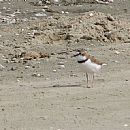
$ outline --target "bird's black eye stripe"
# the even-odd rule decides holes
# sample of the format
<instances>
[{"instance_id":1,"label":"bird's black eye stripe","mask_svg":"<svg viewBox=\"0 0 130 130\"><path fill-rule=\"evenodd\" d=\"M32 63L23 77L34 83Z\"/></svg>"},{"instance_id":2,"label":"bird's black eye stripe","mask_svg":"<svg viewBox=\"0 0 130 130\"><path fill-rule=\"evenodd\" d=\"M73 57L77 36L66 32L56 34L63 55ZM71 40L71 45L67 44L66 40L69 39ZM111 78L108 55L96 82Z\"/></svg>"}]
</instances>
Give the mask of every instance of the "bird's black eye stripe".
<instances>
[{"instance_id":1,"label":"bird's black eye stripe","mask_svg":"<svg viewBox=\"0 0 130 130\"><path fill-rule=\"evenodd\" d=\"M78 52L78 53L73 56L75 57L81 55L81 52Z\"/></svg>"},{"instance_id":2,"label":"bird's black eye stripe","mask_svg":"<svg viewBox=\"0 0 130 130\"><path fill-rule=\"evenodd\" d=\"M80 56L79 52L78 54L75 54L74 57L78 56L79 54Z\"/></svg>"}]
</instances>

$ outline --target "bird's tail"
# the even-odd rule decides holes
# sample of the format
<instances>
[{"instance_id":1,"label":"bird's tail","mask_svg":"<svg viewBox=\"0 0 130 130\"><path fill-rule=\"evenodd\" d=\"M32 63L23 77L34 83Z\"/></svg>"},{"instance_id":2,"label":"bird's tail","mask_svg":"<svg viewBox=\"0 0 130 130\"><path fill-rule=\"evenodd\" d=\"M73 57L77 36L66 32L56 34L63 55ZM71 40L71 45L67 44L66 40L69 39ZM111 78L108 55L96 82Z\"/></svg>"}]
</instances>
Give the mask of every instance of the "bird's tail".
<instances>
[{"instance_id":1,"label":"bird's tail","mask_svg":"<svg viewBox=\"0 0 130 130\"><path fill-rule=\"evenodd\" d=\"M103 62L102 66L106 66L108 64L104 63Z\"/></svg>"}]
</instances>

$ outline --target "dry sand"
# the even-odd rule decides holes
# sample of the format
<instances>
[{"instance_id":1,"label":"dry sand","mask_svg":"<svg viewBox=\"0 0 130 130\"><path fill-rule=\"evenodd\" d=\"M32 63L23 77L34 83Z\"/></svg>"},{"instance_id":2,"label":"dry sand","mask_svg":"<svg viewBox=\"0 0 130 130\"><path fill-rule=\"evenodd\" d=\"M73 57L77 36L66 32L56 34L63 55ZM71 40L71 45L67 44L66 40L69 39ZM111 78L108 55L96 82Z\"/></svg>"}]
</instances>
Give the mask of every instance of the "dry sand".
<instances>
[{"instance_id":1,"label":"dry sand","mask_svg":"<svg viewBox=\"0 0 130 130\"><path fill-rule=\"evenodd\" d=\"M54 12L47 12L47 15L51 16L52 19L42 18L44 17L35 18L35 14L39 13L44 6L34 6L28 3L30 1L17 1L15 0L10 2L6 1L0 3L1 16L0 22L0 63L6 68L1 68L0 75L0 130L130 130L130 60L130 25L129 20L130 4L129 0L122 1L116 0L112 4L108 5L92 4L84 3L82 7L76 5L72 6L58 6L50 5ZM95 77L94 87L86 88L86 81L84 73L81 72L75 58L70 57L75 53L74 49L83 48L87 49L89 53L108 64L109 65L103 67L102 69ZM30 52L31 51L46 53L50 55L50 57L43 58L39 58L35 60L24 60L25 57L22 57L21 52ZM106 26L104 28L104 24L98 25L100 26L94 24L96 21L95 17L96 13L91 21L88 17L91 12L83 13L89 10L98 11L102 12L99 22L104 21ZM104 37L105 32L113 31L123 29L120 31L115 31L119 33L114 34L114 39ZM8 14L12 14L16 9L20 9L20 13L15 13L17 20L15 24L10 22L14 19ZM112 14L113 21L106 20L108 13ZM70 14L63 14L56 12L61 10L68 11ZM75 23L75 19L80 19L79 24ZM66 25L71 28L66 31ZM98 26L99 33L96 32L96 27ZM6 18L4 22L1 21L4 17ZM66 19L71 19L71 23ZM100 36L100 40L96 38ZM27 20L26 23L22 21ZM86 27L84 29L82 25Z\"/></svg>"}]
</instances>

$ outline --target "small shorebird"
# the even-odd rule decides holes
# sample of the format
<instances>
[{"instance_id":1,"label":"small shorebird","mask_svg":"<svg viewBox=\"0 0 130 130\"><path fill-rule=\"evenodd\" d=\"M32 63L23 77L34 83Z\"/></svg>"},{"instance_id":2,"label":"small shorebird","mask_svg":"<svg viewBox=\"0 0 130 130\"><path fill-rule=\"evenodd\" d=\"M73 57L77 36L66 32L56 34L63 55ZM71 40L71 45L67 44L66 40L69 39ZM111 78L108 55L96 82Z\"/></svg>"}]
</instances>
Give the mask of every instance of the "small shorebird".
<instances>
[{"instance_id":1,"label":"small shorebird","mask_svg":"<svg viewBox=\"0 0 130 130\"><path fill-rule=\"evenodd\" d=\"M100 70L103 65L108 65L106 64L105 64L102 62L98 60L93 56L89 55L87 51L83 50L78 50L77 54L76 54L73 56L77 58L77 62L78 62L82 71L86 73L87 83L87 88L88 86L88 82L89 78L88 80L88 74L91 74L92 76L92 85L93 87L94 77L94 73L96 73Z\"/></svg>"}]
</instances>

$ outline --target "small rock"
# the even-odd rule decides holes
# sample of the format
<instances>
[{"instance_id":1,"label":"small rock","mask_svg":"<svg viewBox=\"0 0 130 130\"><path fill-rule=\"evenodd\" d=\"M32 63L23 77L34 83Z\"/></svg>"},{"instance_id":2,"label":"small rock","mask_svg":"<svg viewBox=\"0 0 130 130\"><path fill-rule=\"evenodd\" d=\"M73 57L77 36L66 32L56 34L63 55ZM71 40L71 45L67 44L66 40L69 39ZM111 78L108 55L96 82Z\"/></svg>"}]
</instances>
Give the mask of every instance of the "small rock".
<instances>
[{"instance_id":1,"label":"small rock","mask_svg":"<svg viewBox=\"0 0 130 130\"><path fill-rule=\"evenodd\" d=\"M108 0L109 3L113 3L115 1L113 0Z\"/></svg>"},{"instance_id":2,"label":"small rock","mask_svg":"<svg viewBox=\"0 0 130 130\"><path fill-rule=\"evenodd\" d=\"M8 59L2 59L6 62L4 63L10 63L10 60Z\"/></svg>"},{"instance_id":3,"label":"small rock","mask_svg":"<svg viewBox=\"0 0 130 130\"><path fill-rule=\"evenodd\" d=\"M56 84L51 87L60 87L60 85L58 84Z\"/></svg>"},{"instance_id":4,"label":"small rock","mask_svg":"<svg viewBox=\"0 0 130 130\"><path fill-rule=\"evenodd\" d=\"M90 18L91 17L95 15L92 13L89 14Z\"/></svg>"},{"instance_id":5,"label":"small rock","mask_svg":"<svg viewBox=\"0 0 130 130\"><path fill-rule=\"evenodd\" d=\"M49 55L48 54L44 54L40 52L31 51L29 52L22 52L20 56L22 58L25 60L30 60L42 58L48 57L49 59Z\"/></svg>"},{"instance_id":6,"label":"small rock","mask_svg":"<svg viewBox=\"0 0 130 130\"><path fill-rule=\"evenodd\" d=\"M110 21L114 21L115 20L113 16L109 15L108 14L107 19Z\"/></svg>"},{"instance_id":7,"label":"small rock","mask_svg":"<svg viewBox=\"0 0 130 130\"><path fill-rule=\"evenodd\" d=\"M94 39L90 36L84 35L81 37L79 38L81 39L90 40Z\"/></svg>"},{"instance_id":8,"label":"small rock","mask_svg":"<svg viewBox=\"0 0 130 130\"><path fill-rule=\"evenodd\" d=\"M34 73L31 75L36 77L37 75L37 73Z\"/></svg>"},{"instance_id":9,"label":"small rock","mask_svg":"<svg viewBox=\"0 0 130 130\"><path fill-rule=\"evenodd\" d=\"M13 67L12 66L10 70L13 71L17 70L17 68Z\"/></svg>"},{"instance_id":10,"label":"small rock","mask_svg":"<svg viewBox=\"0 0 130 130\"><path fill-rule=\"evenodd\" d=\"M73 77L77 77L77 75L76 74L72 74L69 76Z\"/></svg>"},{"instance_id":11,"label":"small rock","mask_svg":"<svg viewBox=\"0 0 130 130\"><path fill-rule=\"evenodd\" d=\"M124 124L125 127L129 126L127 125L129 124Z\"/></svg>"},{"instance_id":12,"label":"small rock","mask_svg":"<svg viewBox=\"0 0 130 130\"><path fill-rule=\"evenodd\" d=\"M81 109L81 107L77 107L76 109Z\"/></svg>"},{"instance_id":13,"label":"small rock","mask_svg":"<svg viewBox=\"0 0 130 130\"><path fill-rule=\"evenodd\" d=\"M60 65L59 64L60 68L65 68L65 65Z\"/></svg>"},{"instance_id":14,"label":"small rock","mask_svg":"<svg viewBox=\"0 0 130 130\"><path fill-rule=\"evenodd\" d=\"M46 4L50 4L51 2L47 0L46 3Z\"/></svg>"},{"instance_id":15,"label":"small rock","mask_svg":"<svg viewBox=\"0 0 130 130\"><path fill-rule=\"evenodd\" d=\"M58 65L64 65L64 62L59 62Z\"/></svg>"},{"instance_id":16,"label":"small rock","mask_svg":"<svg viewBox=\"0 0 130 130\"><path fill-rule=\"evenodd\" d=\"M41 74L33 73L32 76L37 77L41 77Z\"/></svg>"},{"instance_id":17,"label":"small rock","mask_svg":"<svg viewBox=\"0 0 130 130\"><path fill-rule=\"evenodd\" d=\"M0 64L0 70L4 69L5 67L4 66Z\"/></svg>"},{"instance_id":18,"label":"small rock","mask_svg":"<svg viewBox=\"0 0 130 130\"><path fill-rule=\"evenodd\" d=\"M121 50L121 52L125 52L125 50Z\"/></svg>"},{"instance_id":19,"label":"small rock","mask_svg":"<svg viewBox=\"0 0 130 130\"><path fill-rule=\"evenodd\" d=\"M21 35L17 33L14 35L18 36Z\"/></svg>"},{"instance_id":20,"label":"small rock","mask_svg":"<svg viewBox=\"0 0 130 130\"><path fill-rule=\"evenodd\" d=\"M46 6L43 6L44 9L48 9L49 7L45 5Z\"/></svg>"},{"instance_id":21,"label":"small rock","mask_svg":"<svg viewBox=\"0 0 130 130\"><path fill-rule=\"evenodd\" d=\"M20 82L19 78L18 80L17 78L17 82Z\"/></svg>"},{"instance_id":22,"label":"small rock","mask_svg":"<svg viewBox=\"0 0 130 130\"><path fill-rule=\"evenodd\" d=\"M41 77L41 74L37 74L37 77Z\"/></svg>"},{"instance_id":23,"label":"small rock","mask_svg":"<svg viewBox=\"0 0 130 130\"><path fill-rule=\"evenodd\" d=\"M35 16L40 17L44 17L48 15L42 12L40 13L35 14Z\"/></svg>"},{"instance_id":24,"label":"small rock","mask_svg":"<svg viewBox=\"0 0 130 130\"><path fill-rule=\"evenodd\" d=\"M62 11L60 12L63 14L66 12Z\"/></svg>"},{"instance_id":25,"label":"small rock","mask_svg":"<svg viewBox=\"0 0 130 130\"><path fill-rule=\"evenodd\" d=\"M69 14L69 12L65 12L65 14Z\"/></svg>"},{"instance_id":26,"label":"small rock","mask_svg":"<svg viewBox=\"0 0 130 130\"><path fill-rule=\"evenodd\" d=\"M58 3L60 1L58 0L54 0L55 3Z\"/></svg>"},{"instance_id":27,"label":"small rock","mask_svg":"<svg viewBox=\"0 0 130 130\"><path fill-rule=\"evenodd\" d=\"M45 12L45 9L42 9L43 12Z\"/></svg>"},{"instance_id":28,"label":"small rock","mask_svg":"<svg viewBox=\"0 0 130 130\"><path fill-rule=\"evenodd\" d=\"M9 24L16 24L16 19L12 19L10 22L9 20Z\"/></svg>"},{"instance_id":29,"label":"small rock","mask_svg":"<svg viewBox=\"0 0 130 130\"><path fill-rule=\"evenodd\" d=\"M25 66L25 69L29 69L31 67L29 66Z\"/></svg>"},{"instance_id":30,"label":"small rock","mask_svg":"<svg viewBox=\"0 0 130 130\"><path fill-rule=\"evenodd\" d=\"M58 70L53 70L53 72L56 72Z\"/></svg>"},{"instance_id":31,"label":"small rock","mask_svg":"<svg viewBox=\"0 0 130 130\"><path fill-rule=\"evenodd\" d=\"M114 61L115 63L119 63L119 61Z\"/></svg>"},{"instance_id":32,"label":"small rock","mask_svg":"<svg viewBox=\"0 0 130 130\"><path fill-rule=\"evenodd\" d=\"M6 10L6 7L3 7L4 10Z\"/></svg>"},{"instance_id":33,"label":"small rock","mask_svg":"<svg viewBox=\"0 0 130 130\"><path fill-rule=\"evenodd\" d=\"M118 51L113 52L118 55L121 53Z\"/></svg>"}]
</instances>

